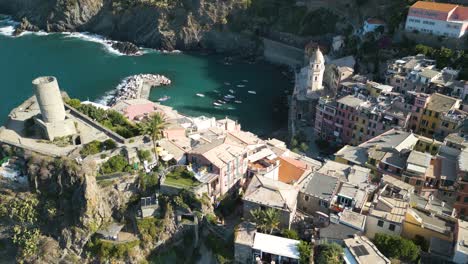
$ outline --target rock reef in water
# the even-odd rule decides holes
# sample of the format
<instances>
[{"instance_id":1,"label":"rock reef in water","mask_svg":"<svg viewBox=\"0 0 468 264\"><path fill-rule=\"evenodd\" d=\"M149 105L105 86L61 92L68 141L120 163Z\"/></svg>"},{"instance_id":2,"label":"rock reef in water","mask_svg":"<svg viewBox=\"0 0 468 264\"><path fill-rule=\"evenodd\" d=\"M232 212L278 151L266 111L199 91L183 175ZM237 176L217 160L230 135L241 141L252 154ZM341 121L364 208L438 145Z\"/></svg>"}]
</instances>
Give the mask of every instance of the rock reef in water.
<instances>
[{"instance_id":1,"label":"rock reef in water","mask_svg":"<svg viewBox=\"0 0 468 264\"><path fill-rule=\"evenodd\" d=\"M128 55L135 55L139 54L139 47L134 44L130 42L116 42L112 44L112 48L116 49L117 50L121 53Z\"/></svg>"},{"instance_id":2,"label":"rock reef in water","mask_svg":"<svg viewBox=\"0 0 468 264\"><path fill-rule=\"evenodd\" d=\"M21 22L18 27L16 27L14 32L13 33L14 36L16 36L20 35L24 32L28 31L33 32L37 32L40 30L38 26L33 25L29 22L27 18L23 18Z\"/></svg>"}]
</instances>

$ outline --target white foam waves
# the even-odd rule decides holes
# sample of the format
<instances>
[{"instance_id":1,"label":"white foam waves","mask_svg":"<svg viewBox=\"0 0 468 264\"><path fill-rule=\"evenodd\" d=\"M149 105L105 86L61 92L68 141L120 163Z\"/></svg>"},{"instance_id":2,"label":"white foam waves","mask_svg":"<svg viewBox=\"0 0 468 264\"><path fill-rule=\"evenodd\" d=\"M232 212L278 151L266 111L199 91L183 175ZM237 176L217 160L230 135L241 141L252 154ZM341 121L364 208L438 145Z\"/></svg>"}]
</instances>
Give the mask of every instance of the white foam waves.
<instances>
[{"instance_id":1,"label":"white foam waves","mask_svg":"<svg viewBox=\"0 0 468 264\"><path fill-rule=\"evenodd\" d=\"M65 35L65 38L74 38L82 40L101 44L109 53L110 53L121 56L126 54L120 52L112 47L113 43L117 42L115 41L109 40L102 36L97 34L93 34L88 32L64 32L63 35Z\"/></svg>"},{"instance_id":2,"label":"white foam waves","mask_svg":"<svg viewBox=\"0 0 468 264\"><path fill-rule=\"evenodd\" d=\"M12 19L10 16L1 16L0 14L0 35L11 37L12 37L16 27L20 24Z\"/></svg>"}]
</instances>

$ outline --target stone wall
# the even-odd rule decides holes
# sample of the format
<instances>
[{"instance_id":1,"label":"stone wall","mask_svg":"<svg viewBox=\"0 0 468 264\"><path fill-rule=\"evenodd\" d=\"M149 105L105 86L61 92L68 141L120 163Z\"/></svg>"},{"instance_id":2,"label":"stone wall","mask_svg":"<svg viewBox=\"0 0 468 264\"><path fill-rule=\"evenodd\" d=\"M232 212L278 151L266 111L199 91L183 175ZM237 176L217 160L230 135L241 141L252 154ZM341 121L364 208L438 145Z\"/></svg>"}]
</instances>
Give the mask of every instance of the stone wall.
<instances>
[{"instance_id":1,"label":"stone wall","mask_svg":"<svg viewBox=\"0 0 468 264\"><path fill-rule=\"evenodd\" d=\"M255 209L261 208L261 205L250 201L244 200L243 201L243 216L246 221L252 220L252 217L250 213L253 210L257 210ZM280 212L280 227L283 228L289 228L291 223L291 214L289 211L283 210L279 210Z\"/></svg>"},{"instance_id":2,"label":"stone wall","mask_svg":"<svg viewBox=\"0 0 468 264\"><path fill-rule=\"evenodd\" d=\"M263 42L264 48L263 55L267 61L276 64L282 64L287 65L292 67L301 66L304 60L304 51L301 49L281 43L267 38L263 38Z\"/></svg>"}]
</instances>

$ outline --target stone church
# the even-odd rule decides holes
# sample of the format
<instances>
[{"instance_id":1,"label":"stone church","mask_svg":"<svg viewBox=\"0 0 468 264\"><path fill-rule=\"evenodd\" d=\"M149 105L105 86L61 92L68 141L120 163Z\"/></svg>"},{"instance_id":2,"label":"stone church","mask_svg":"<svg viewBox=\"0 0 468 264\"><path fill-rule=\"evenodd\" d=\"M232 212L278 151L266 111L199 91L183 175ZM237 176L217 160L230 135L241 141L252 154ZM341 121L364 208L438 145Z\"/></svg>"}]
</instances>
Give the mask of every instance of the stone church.
<instances>
[{"instance_id":1,"label":"stone church","mask_svg":"<svg viewBox=\"0 0 468 264\"><path fill-rule=\"evenodd\" d=\"M289 113L289 128L292 135L294 135L302 127L313 126L315 117L315 108L319 98L325 94L325 90L323 84L323 80L325 69L325 59L319 47L317 48L310 58L308 65L302 68L299 73L296 74L296 80L293 94L291 99Z\"/></svg>"}]
</instances>

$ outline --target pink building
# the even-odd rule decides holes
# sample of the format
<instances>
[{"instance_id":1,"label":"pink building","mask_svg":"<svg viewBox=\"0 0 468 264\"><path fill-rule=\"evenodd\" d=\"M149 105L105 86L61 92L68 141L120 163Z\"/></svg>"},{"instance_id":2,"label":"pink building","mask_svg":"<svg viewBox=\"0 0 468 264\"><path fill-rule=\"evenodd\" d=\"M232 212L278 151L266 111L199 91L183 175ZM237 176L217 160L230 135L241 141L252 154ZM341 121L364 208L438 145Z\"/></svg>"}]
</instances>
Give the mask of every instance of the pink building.
<instances>
[{"instance_id":1,"label":"pink building","mask_svg":"<svg viewBox=\"0 0 468 264\"><path fill-rule=\"evenodd\" d=\"M247 149L239 145L226 142L225 138L221 139L216 139L206 143L203 143L193 148L188 154L188 161L196 172L203 174L203 173L213 175L213 180L209 186L209 193L211 196L218 197L229 191L232 187L243 179L248 167L247 153Z\"/></svg>"}]
</instances>

